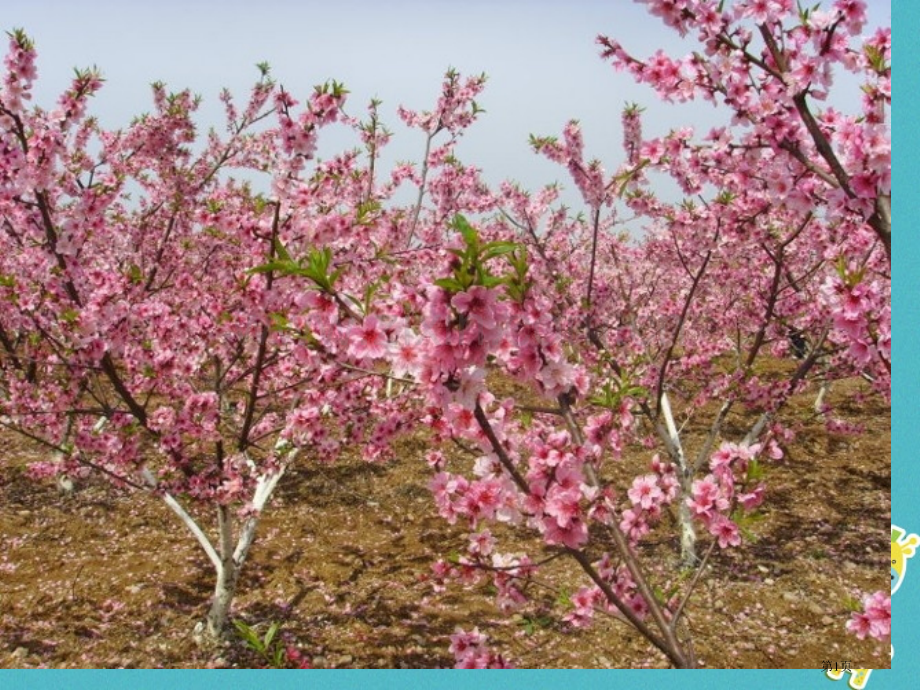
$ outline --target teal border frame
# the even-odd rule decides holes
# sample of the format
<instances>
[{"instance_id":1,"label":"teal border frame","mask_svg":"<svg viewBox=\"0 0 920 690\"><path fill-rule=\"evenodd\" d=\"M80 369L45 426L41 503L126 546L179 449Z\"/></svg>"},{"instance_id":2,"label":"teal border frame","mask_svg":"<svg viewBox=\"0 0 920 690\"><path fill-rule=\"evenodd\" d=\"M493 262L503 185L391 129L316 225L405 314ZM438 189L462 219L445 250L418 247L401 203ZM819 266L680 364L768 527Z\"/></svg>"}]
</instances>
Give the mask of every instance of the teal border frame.
<instances>
[{"instance_id":1,"label":"teal border frame","mask_svg":"<svg viewBox=\"0 0 920 690\"><path fill-rule=\"evenodd\" d=\"M631 690L649 690L666 687L712 690L774 690L778 688L842 690L849 687L846 677L834 684L819 670L704 670L677 676L678 671L648 670L487 671L485 676L439 670L388 671L380 670L296 671L99 671L0 671L0 686L10 690L119 690L128 687L138 690L157 690L171 687L177 690L244 689L267 687L277 690L316 688L331 690L485 690L491 685L502 690L562 690L573 685L623 684ZM920 265L920 235L903 229L895 235L893 253L893 359L900 376L893 383L892 418L892 486L893 522L909 532L920 533L920 501L915 500L920 468L912 456L920 444L920 360L911 360L911 352L918 351L916 334L920 331L920 272L913 274L910 267ZM897 189L898 205L892 209L898 224L905 229L910 217L920 218L920 189L913 175L920 173L920 142L912 126L920 111L920 89L900 88L897 109L892 109L894 164L893 187ZM892 669L874 671L866 686L868 690L891 690L915 684L908 660L920 649L920 628L914 621L920 617L920 583L911 580L898 592L892 634L895 651ZM920 63L920 4L910 0L892 0L893 41L906 74L915 74L907 65Z\"/></svg>"}]
</instances>

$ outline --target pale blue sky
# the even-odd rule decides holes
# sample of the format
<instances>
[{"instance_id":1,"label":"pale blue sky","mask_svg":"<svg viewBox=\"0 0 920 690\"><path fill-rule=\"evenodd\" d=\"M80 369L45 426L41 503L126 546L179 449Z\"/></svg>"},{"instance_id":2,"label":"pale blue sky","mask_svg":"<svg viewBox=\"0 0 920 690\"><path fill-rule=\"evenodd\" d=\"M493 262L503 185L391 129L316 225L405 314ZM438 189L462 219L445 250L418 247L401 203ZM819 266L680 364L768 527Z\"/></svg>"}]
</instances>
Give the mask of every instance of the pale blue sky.
<instances>
[{"instance_id":1,"label":"pale blue sky","mask_svg":"<svg viewBox=\"0 0 920 690\"><path fill-rule=\"evenodd\" d=\"M107 81L91 108L106 126L121 126L150 106L149 83L163 79L174 91L187 86L204 97L201 124L222 124L218 92L226 85L242 100L258 74L254 63L269 61L276 79L297 97L307 97L313 85L334 77L350 89L349 112L359 113L373 95L383 99L382 116L395 134L388 159L419 159L423 144L419 133L409 134L394 115L397 104L421 110L434 104L445 68L452 66L464 73L486 72L491 79L479 102L488 111L466 137L459 152L464 161L483 167L490 182L513 177L532 189L558 178L570 187L563 170L529 152L527 134L557 135L569 118L581 120L588 153L613 168L621 160L619 112L626 101L647 105L645 134L656 135L688 122L706 129L714 123L715 112L708 105L666 106L658 103L653 93L601 61L594 40L598 32L615 37L637 55L649 54L659 47L680 55L692 47L630 0L535 0L396 1L344 0L330 2L163 0L155 7L151 1L0 0L0 29L23 28L35 39L40 56L36 102L49 107L72 76L72 68L99 65ZM890 25L890 0L869 0L871 23ZM853 103L859 95L851 81L848 100ZM566 200L574 203L578 197L567 193Z\"/></svg>"}]
</instances>

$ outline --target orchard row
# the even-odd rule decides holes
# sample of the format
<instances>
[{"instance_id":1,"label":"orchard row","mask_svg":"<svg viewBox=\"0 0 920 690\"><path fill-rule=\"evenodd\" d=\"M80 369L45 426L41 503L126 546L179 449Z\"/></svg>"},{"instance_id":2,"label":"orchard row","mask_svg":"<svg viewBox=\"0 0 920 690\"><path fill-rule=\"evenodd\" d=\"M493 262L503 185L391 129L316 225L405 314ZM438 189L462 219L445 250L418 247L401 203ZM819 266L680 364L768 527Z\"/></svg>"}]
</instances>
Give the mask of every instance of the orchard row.
<instances>
[{"instance_id":1,"label":"orchard row","mask_svg":"<svg viewBox=\"0 0 920 690\"><path fill-rule=\"evenodd\" d=\"M119 131L102 129L86 110L103 79L94 70L80 71L52 110L30 106L37 52L23 31L12 32L0 92L0 416L3 425L47 447L48 461L30 468L35 479L100 473L121 488L160 495L211 560L215 589L202 633L218 639L226 630L241 570L275 486L293 463L332 462L343 448L360 448L367 461L387 461L394 437L427 427L433 511L470 529L468 552L433 564L435 581L490 579L503 609L525 603L526 582L553 558L571 558L584 577L573 586L568 623L586 627L600 610L624 619L676 668L697 666L684 610L712 550L738 548L765 495L763 464L778 460L794 438L782 415L788 399L815 382L862 375L887 400L890 395L890 29L864 37L865 6L861 0L838 0L828 9L800 10L787 0L737 1L728 8L707 0L647 0L644 4L680 34L697 36L699 49L685 58L631 56L613 38L599 38L604 60L654 88L662 101L708 100L733 123L701 134L680 126L663 138L643 139L639 106L625 108L622 164L612 172L586 156L579 125L572 120L557 137L531 137L535 151L562 165L584 199L581 214L561 207L555 186L529 192L509 183L490 189L476 166L459 161L454 146L481 113L476 101L486 79L449 72L431 111L398 111L425 150L421 162L381 170L381 152L391 139L372 102L364 116L348 115L343 85L326 83L301 102L273 80L266 65L244 103L224 92L225 128L200 134L195 125L196 98L153 85L153 109ZM683 567L698 575L653 583L639 546L667 510L676 514ZM501 667L509 663L475 629L452 638L458 666ZM823 106L841 68L857 74L863 85L860 106L850 114ZM890 599L878 594L850 626L857 634L883 638L890 633ZM316 143L329 126L353 129L358 146L320 162ZM648 447L648 470L625 483L612 480L625 445ZM683 423L706 410L708 432L701 443L685 444ZM763 360L796 357L791 373L776 379L757 375ZM217 523L212 540L187 510L194 501L208 506ZM677 182L685 199L669 203L653 191L664 175ZM528 554L504 526L514 525L539 538L543 548ZM754 421L742 436L729 437L725 420L741 409ZM622 230L624 218L638 217L644 234L637 240ZM821 399L816 410L833 430L843 426ZM496 394L495 380L513 381L518 397ZM409 187L415 202L398 204L393 195Z\"/></svg>"}]
</instances>

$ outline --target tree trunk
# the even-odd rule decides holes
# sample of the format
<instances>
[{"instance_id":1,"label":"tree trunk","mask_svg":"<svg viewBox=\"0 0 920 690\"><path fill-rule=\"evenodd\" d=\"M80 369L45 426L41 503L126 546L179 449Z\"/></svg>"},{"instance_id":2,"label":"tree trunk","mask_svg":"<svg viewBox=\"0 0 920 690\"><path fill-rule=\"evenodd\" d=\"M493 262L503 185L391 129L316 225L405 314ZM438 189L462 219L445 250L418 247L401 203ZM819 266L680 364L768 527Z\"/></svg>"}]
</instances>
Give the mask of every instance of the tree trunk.
<instances>
[{"instance_id":1,"label":"tree trunk","mask_svg":"<svg viewBox=\"0 0 920 690\"><path fill-rule=\"evenodd\" d=\"M214 592L210 607L205 623L205 628L208 638L212 641L220 641L226 633L230 610L236 591L240 570L240 565L235 563L231 555L222 562L222 566L217 574Z\"/></svg>"},{"instance_id":2,"label":"tree trunk","mask_svg":"<svg viewBox=\"0 0 920 690\"><path fill-rule=\"evenodd\" d=\"M298 449L288 451L283 464L273 474L265 474L258 477L252 500L252 513L243 523L238 539L234 545L233 512L230 507L222 505L217 507L219 542L216 550L207 536L187 511L166 491L160 496L192 533L214 566L216 580L208 614L205 620L196 625L195 636L197 641L204 644L216 642L224 638L240 574L255 536L261 513L287 467L297 456ZM152 472L144 467L141 473L147 485L152 489L156 489L158 483Z\"/></svg>"},{"instance_id":3,"label":"tree trunk","mask_svg":"<svg viewBox=\"0 0 920 690\"><path fill-rule=\"evenodd\" d=\"M680 439L667 394L663 392L660 405L665 423L665 429L658 425L659 436L664 440L672 461L676 467L680 486L680 493L678 497L678 517L681 533L681 562L686 567L694 567L698 562L696 547L697 537L693 522L693 517L685 499L692 494L692 484L694 476L693 468L688 464Z\"/></svg>"},{"instance_id":4,"label":"tree trunk","mask_svg":"<svg viewBox=\"0 0 920 690\"><path fill-rule=\"evenodd\" d=\"M216 568L217 574L214 592L209 611L205 623L205 630L208 638L212 641L220 641L224 636L229 616L230 609L235 593L240 571L244 558L237 560L234 553L233 524L233 518L230 509L224 505L217 506L220 565Z\"/></svg>"}]
</instances>

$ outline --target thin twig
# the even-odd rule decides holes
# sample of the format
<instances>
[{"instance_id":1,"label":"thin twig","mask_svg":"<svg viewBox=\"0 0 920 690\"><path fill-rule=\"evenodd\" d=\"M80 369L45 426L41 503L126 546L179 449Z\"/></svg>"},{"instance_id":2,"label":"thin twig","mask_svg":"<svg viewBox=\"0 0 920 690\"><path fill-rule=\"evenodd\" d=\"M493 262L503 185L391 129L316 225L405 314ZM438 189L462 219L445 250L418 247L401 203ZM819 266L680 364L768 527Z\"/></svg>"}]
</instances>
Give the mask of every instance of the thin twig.
<instances>
[{"instance_id":1,"label":"thin twig","mask_svg":"<svg viewBox=\"0 0 920 690\"><path fill-rule=\"evenodd\" d=\"M671 628L676 634L676 629L681 616L688 601L700 579L704 571L710 556L717 542L714 538L696 571L687 591L681 601L672 618L671 624Z\"/></svg>"}]
</instances>

